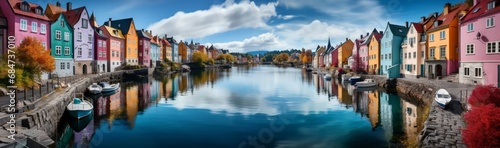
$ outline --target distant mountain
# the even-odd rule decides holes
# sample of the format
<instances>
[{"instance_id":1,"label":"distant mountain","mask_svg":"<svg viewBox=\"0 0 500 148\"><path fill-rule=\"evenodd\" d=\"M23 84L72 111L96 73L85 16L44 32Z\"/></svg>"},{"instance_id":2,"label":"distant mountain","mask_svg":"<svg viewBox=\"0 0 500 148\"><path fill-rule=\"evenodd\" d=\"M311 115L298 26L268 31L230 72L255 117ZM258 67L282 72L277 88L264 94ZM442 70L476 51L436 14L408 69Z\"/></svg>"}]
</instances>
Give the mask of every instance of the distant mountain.
<instances>
[{"instance_id":1,"label":"distant mountain","mask_svg":"<svg viewBox=\"0 0 500 148\"><path fill-rule=\"evenodd\" d=\"M263 55L268 52L270 51L250 51L252 52L247 52L247 53L252 55L255 56L258 54Z\"/></svg>"}]
</instances>

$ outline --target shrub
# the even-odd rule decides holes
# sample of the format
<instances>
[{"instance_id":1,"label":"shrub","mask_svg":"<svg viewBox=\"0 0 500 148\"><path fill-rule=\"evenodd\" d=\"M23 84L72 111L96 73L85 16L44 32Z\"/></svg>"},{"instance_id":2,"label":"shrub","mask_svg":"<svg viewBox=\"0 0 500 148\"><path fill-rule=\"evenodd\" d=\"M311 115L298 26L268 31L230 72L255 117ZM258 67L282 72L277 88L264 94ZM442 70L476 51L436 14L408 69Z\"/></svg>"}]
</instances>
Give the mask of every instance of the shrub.
<instances>
[{"instance_id":1,"label":"shrub","mask_svg":"<svg viewBox=\"0 0 500 148\"><path fill-rule=\"evenodd\" d=\"M464 115L465 117L465 121L468 123L467 128L463 130L463 139L465 144L469 147L475 148L492 147L500 147L500 113L500 108L495 106L494 104L489 104L487 105L480 105L472 108L472 110L468 112Z\"/></svg>"},{"instance_id":2,"label":"shrub","mask_svg":"<svg viewBox=\"0 0 500 148\"><path fill-rule=\"evenodd\" d=\"M500 89L491 85L477 85L475 89L472 91L471 95L468 99L468 102L472 107L477 106L490 104L494 104L496 107L500 107Z\"/></svg>"},{"instance_id":3,"label":"shrub","mask_svg":"<svg viewBox=\"0 0 500 148\"><path fill-rule=\"evenodd\" d=\"M213 65L215 63L214 59L210 58L209 58L207 62L209 65Z\"/></svg>"}]
</instances>

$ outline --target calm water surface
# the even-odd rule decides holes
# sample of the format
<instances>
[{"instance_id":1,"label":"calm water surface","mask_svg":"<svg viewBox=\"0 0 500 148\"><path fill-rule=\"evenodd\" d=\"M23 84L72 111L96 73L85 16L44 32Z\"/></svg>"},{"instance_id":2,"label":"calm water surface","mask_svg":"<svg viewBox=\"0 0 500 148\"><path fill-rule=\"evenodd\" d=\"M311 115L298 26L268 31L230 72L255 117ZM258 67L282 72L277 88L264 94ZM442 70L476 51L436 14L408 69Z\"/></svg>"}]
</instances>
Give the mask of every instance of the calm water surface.
<instances>
[{"instance_id":1,"label":"calm water surface","mask_svg":"<svg viewBox=\"0 0 500 148\"><path fill-rule=\"evenodd\" d=\"M122 82L122 88L119 93L94 99L94 115L76 122L65 114L56 139L58 147L149 147L199 148L203 147L218 148L255 147L261 146L282 148L289 147L305 148L310 147L386 147L411 143L417 136L418 107L401 99L397 96L379 91L371 91L359 92L347 84L340 84L335 81L325 81L318 75L309 73L297 68L282 68L271 66L256 66L252 67L234 67L229 70L213 70L138 80L131 82Z\"/></svg>"}]
</instances>

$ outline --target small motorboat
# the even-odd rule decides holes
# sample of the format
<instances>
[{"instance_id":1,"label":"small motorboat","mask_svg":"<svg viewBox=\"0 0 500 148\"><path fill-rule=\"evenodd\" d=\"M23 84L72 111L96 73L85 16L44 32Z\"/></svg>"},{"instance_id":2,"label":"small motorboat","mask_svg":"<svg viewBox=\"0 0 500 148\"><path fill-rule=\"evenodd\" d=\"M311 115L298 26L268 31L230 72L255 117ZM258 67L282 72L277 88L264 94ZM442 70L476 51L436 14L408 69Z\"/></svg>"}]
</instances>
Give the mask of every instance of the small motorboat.
<instances>
[{"instance_id":1,"label":"small motorboat","mask_svg":"<svg viewBox=\"0 0 500 148\"><path fill-rule=\"evenodd\" d=\"M374 91L378 88L376 87L357 87L356 90L358 92L369 92Z\"/></svg>"},{"instance_id":2,"label":"small motorboat","mask_svg":"<svg viewBox=\"0 0 500 148\"><path fill-rule=\"evenodd\" d=\"M115 91L119 89L120 85L120 83L112 84L110 85L109 83L105 82L100 82L99 84L102 88L102 93L114 92Z\"/></svg>"},{"instance_id":3,"label":"small motorboat","mask_svg":"<svg viewBox=\"0 0 500 148\"><path fill-rule=\"evenodd\" d=\"M102 90L102 87L97 84L98 83L94 83L88 87L88 91L92 94L100 94Z\"/></svg>"},{"instance_id":4,"label":"small motorboat","mask_svg":"<svg viewBox=\"0 0 500 148\"><path fill-rule=\"evenodd\" d=\"M340 77L342 77L342 81L349 81L349 78L352 76L345 74L344 74Z\"/></svg>"},{"instance_id":5,"label":"small motorboat","mask_svg":"<svg viewBox=\"0 0 500 148\"><path fill-rule=\"evenodd\" d=\"M332 80L331 79L331 75L326 74L325 76L324 74L324 79L328 81Z\"/></svg>"},{"instance_id":6,"label":"small motorboat","mask_svg":"<svg viewBox=\"0 0 500 148\"><path fill-rule=\"evenodd\" d=\"M222 65L221 68L226 69L232 68L232 66L228 64L224 65Z\"/></svg>"},{"instance_id":7,"label":"small motorboat","mask_svg":"<svg viewBox=\"0 0 500 148\"><path fill-rule=\"evenodd\" d=\"M80 119L87 116L92 113L93 107L92 103L89 102L83 99L84 97L83 93L81 96L83 96L80 98L74 97L72 101L67 105L67 109L70 115L78 119Z\"/></svg>"},{"instance_id":8,"label":"small motorboat","mask_svg":"<svg viewBox=\"0 0 500 148\"><path fill-rule=\"evenodd\" d=\"M370 87L374 87L378 84L372 79L366 79L363 81L356 82L356 87L361 88Z\"/></svg>"},{"instance_id":9,"label":"small motorboat","mask_svg":"<svg viewBox=\"0 0 500 148\"><path fill-rule=\"evenodd\" d=\"M359 76L354 76L350 78L349 79L351 85L355 85L357 82L361 81L361 77Z\"/></svg>"},{"instance_id":10,"label":"small motorboat","mask_svg":"<svg viewBox=\"0 0 500 148\"><path fill-rule=\"evenodd\" d=\"M450 94L444 89L439 89L436 93L435 100L440 107L444 109L445 107L451 100L452 99Z\"/></svg>"}]
</instances>

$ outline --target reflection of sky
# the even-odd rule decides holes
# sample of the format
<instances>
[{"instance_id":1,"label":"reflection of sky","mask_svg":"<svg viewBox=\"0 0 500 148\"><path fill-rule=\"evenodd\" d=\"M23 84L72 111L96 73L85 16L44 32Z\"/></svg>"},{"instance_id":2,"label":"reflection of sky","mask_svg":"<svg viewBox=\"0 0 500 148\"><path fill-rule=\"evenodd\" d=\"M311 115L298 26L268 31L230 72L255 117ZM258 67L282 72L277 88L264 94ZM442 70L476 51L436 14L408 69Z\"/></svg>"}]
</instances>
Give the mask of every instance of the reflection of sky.
<instances>
[{"instance_id":1,"label":"reflection of sky","mask_svg":"<svg viewBox=\"0 0 500 148\"><path fill-rule=\"evenodd\" d=\"M209 87L204 87L198 88L194 93L176 97L174 101L167 102L177 109L193 108L210 110L214 113L219 113L223 112L228 114L232 114L236 113L246 115L259 114L275 115L280 114L284 107L289 111L297 111L303 114L318 113L333 110L342 109L335 106L340 106L338 102L334 101L329 102L327 96L323 95L318 96L312 83L302 83L302 75L300 69L293 68L279 69L268 67L255 67L255 70L250 71L250 75L247 70L234 70L231 72L223 72L222 75L230 74L230 77L226 77L216 82L213 88Z\"/></svg>"}]
</instances>

